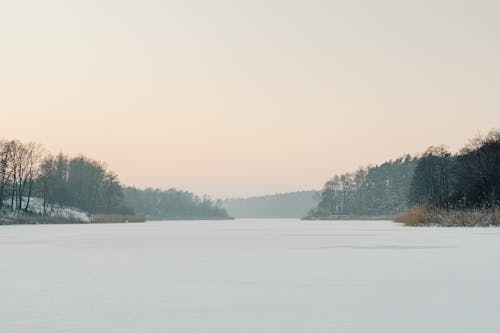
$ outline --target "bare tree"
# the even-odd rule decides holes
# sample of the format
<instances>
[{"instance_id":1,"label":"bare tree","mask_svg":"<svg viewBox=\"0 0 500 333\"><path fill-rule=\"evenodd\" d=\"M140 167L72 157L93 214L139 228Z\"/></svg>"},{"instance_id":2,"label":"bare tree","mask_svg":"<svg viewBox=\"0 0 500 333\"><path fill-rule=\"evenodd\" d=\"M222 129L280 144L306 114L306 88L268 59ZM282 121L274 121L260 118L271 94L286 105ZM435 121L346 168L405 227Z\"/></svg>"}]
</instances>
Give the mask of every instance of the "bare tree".
<instances>
[{"instance_id":1,"label":"bare tree","mask_svg":"<svg viewBox=\"0 0 500 333\"><path fill-rule=\"evenodd\" d=\"M2 208L4 203L4 195L6 187L10 179L11 175L10 169L11 165L11 153L13 141L8 141L2 140L0 143L0 208Z\"/></svg>"},{"instance_id":2,"label":"bare tree","mask_svg":"<svg viewBox=\"0 0 500 333\"><path fill-rule=\"evenodd\" d=\"M28 183L28 189L26 205L23 210L28 211L32 193L33 188L33 184L35 180L39 175L40 171L40 166L44 153L44 151L40 144L33 143L29 143L25 146L26 154L26 173L25 178L23 181L23 194L24 194L26 183Z\"/></svg>"}]
</instances>

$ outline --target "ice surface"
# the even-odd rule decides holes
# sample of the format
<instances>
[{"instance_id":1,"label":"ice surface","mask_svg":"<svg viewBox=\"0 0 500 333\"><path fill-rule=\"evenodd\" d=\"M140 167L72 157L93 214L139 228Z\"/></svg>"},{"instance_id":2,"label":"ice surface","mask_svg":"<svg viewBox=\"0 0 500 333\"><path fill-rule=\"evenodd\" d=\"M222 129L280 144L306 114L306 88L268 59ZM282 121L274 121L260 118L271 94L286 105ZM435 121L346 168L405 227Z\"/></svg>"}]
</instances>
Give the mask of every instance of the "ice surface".
<instances>
[{"instance_id":1,"label":"ice surface","mask_svg":"<svg viewBox=\"0 0 500 333\"><path fill-rule=\"evenodd\" d=\"M497 316L500 309L500 229L409 228L388 222L366 221L346 222L280 220L238 220L234 221L150 222L143 224L33 225L0 227L0 329L1 333L112 332L355 332L500 332L500 321Z\"/></svg>"}]
</instances>

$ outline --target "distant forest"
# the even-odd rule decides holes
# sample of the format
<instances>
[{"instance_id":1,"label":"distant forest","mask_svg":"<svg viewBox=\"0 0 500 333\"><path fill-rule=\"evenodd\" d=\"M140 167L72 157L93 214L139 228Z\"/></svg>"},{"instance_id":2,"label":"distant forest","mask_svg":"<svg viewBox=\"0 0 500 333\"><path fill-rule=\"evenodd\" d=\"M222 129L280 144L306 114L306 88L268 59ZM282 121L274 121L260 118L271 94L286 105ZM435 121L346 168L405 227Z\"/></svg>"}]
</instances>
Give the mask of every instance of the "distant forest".
<instances>
[{"instance_id":1,"label":"distant forest","mask_svg":"<svg viewBox=\"0 0 500 333\"><path fill-rule=\"evenodd\" d=\"M228 219L229 215L222 206L222 200L213 201L209 196L200 197L190 192L177 190L173 188L166 190L154 189L150 188L144 189L138 189L134 187L125 187L123 191L125 203L134 210L136 214L144 215L151 219L161 220L162 219L172 220L209 219Z\"/></svg>"},{"instance_id":2,"label":"distant forest","mask_svg":"<svg viewBox=\"0 0 500 333\"><path fill-rule=\"evenodd\" d=\"M282 193L271 195L242 198L227 199L223 201L223 205L231 216L239 218L299 218L304 217L311 208L318 203L320 191L302 191L287 193Z\"/></svg>"},{"instance_id":3,"label":"distant forest","mask_svg":"<svg viewBox=\"0 0 500 333\"><path fill-rule=\"evenodd\" d=\"M119 180L118 175L107 168L105 164L83 156L69 157L63 154L53 155L47 153L38 143L25 143L15 140L2 140L0 144L0 216L13 216L34 214L34 211L43 216L51 216L54 205L72 207L82 210L90 216L94 214L121 214L128 215L141 214L148 218L163 219L199 219L228 218L226 211L216 202L207 197L201 198L191 193L174 189L164 191L148 189L142 190L123 186ZM42 205L35 210L30 208L34 201Z\"/></svg>"},{"instance_id":4,"label":"distant forest","mask_svg":"<svg viewBox=\"0 0 500 333\"><path fill-rule=\"evenodd\" d=\"M476 209L496 209L500 204L500 131L494 130L486 136L473 139L455 155L442 146L431 147L418 157L408 155L401 158L378 165L360 169L354 173L349 173L333 177L324 185L318 205L309 212L306 218L337 218L358 216L363 217L392 216L403 212L414 206L451 210Z\"/></svg>"}]
</instances>

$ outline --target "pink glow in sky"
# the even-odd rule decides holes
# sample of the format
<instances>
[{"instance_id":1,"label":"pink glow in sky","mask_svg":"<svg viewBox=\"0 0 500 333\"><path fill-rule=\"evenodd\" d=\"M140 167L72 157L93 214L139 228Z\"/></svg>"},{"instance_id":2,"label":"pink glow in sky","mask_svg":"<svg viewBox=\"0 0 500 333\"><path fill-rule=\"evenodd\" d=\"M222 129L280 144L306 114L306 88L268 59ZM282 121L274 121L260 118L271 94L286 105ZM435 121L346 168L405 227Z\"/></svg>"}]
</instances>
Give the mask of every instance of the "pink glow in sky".
<instances>
[{"instance_id":1,"label":"pink glow in sky","mask_svg":"<svg viewBox=\"0 0 500 333\"><path fill-rule=\"evenodd\" d=\"M19 1L0 3L1 54L0 59L0 137L40 142L54 153L84 154L104 161L119 174L124 183L137 186L176 187L219 197L242 196L319 188L331 175L410 153L422 152L428 145L445 144L456 150L478 132L500 126L500 4L495 1L258 1L55 1Z\"/></svg>"}]
</instances>

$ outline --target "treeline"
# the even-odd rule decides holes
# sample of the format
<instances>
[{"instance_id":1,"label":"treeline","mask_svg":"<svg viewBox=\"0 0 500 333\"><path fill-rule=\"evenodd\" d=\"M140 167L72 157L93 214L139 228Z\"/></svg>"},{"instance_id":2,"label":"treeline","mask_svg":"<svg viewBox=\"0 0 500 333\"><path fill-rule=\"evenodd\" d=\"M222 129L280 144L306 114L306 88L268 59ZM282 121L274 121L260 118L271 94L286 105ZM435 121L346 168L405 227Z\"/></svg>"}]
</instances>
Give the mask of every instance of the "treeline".
<instances>
[{"instance_id":1,"label":"treeline","mask_svg":"<svg viewBox=\"0 0 500 333\"><path fill-rule=\"evenodd\" d=\"M119 214L133 215L134 213L132 209L124 204L122 187L117 175L113 172L107 169L105 165L101 162L82 156L71 158L63 154L59 154L55 156L48 155L41 163L39 176L36 182L35 194L43 199L44 216L46 213L46 208L47 204L56 204L78 208L89 213L89 215L98 213Z\"/></svg>"},{"instance_id":2,"label":"treeline","mask_svg":"<svg viewBox=\"0 0 500 333\"><path fill-rule=\"evenodd\" d=\"M308 213L306 218L320 218L365 217L384 217L399 213L407 209L409 205L408 197L414 172L419 161L417 157L408 155L379 165L359 169L355 172L335 176L325 183L320 195L319 204Z\"/></svg>"},{"instance_id":3,"label":"treeline","mask_svg":"<svg viewBox=\"0 0 500 333\"><path fill-rule=\"evenodd\" d=\"M139 214L159 219L182 218L226 218L228 213L208 197L200 198L190 193L172 189L167 191L151 190L141 190L133 188L124 188L119 179L117 174L107 168L105 164L84 156L70 157L61 153L55 156L48 153L37 143L23 143L17 140L0 140L0 215L28 215L37 214L50 217L54 206L74 207L86 212L89 217L94 214L113 214L130 215ZM35 203L39 207L32 207Z\"/></svg>"},{"instance_id":4,"label":"treeline","mask_svg":"<svg viewBox=\"0 0 500 333\"><path fill-rule=\"evenodd\" d=\"M223 205L227 210L230 215L239 218L300 218L305 216L312 206L313 206L319 201L319 191L297 191L299 192L283 193L245 198L237 198L227 199L223 201Z\"/></svg>"},{"instance_id":5,"label":"treeline","mask_svg":"<svg viewBox=\"0 0 500 333\"><path fill-rule=\"evenodd\" d=\"M18 214L29 214L32 210L30 206L34 197L42 200L41 215L47 216L51 214L50 208L54 205L68 206L78 208L86 212L90 215L96 213L114 213L133 214L132 210L123 204L123 198L122 187L116 174L108 169L103 163L81 156L71 158L63 154L54 156L46 152L39 144L33 143L25 144L16 140L7 141L3 139L0 143L0 208L3 212L7 211ZM40 207L36 207L38 212Z\"/></svg>"},{"instance_id":6,"label":"treeline","mask_svg":"<svg viewBox=\"0 0 500 333\"><path fill-rule=\"evenodd\" d=\"M500 205L500 130L495 130L483 137L478 137L472 140L456 154L452 154L445 147L430 147L423 155L415 171L410 192L410 201L412 205L424 206L448 210L453 209L494 209Z\"/></svg>"},{"instance_id":7,"label":"treeline","mask_svg":"<svg viewBox=\"0 0 500 333\"><path fill-rule=\"evenodd\" d=\"M387 217L399 214L401 220L412 225L491 225L500 223L495 220L499 214L487 214L488 211L493 211L500 206L500 130L493 130L487 135L473 139L455 155L442 146L433 146L417 157L408 156L376 166L360 169L354 173L349 173L333 177L324 185L318 205L309 212L306 218L333 219L345 217ZM470 211L474 209L474 214L458 214L457 211ZM419 208L410 210L408 214L400 214L412 207ZM465 223L463 216L467 216L469 222ZM452 210L454 214L446 214Z\"/></svg>"},{"instance_id":8,"label":"treeline","mask_svg":"<svg viewBox=\"0 0 500 333\"><path fill-rule=\"evenodd\" d=\"M144 215L149 219L184 220L217 219L231 219L227 212L222 206L222 201L219 200L215 201L207 196L200 197L190 192L178 190L173 188L165 191L164 190L148 188L149 189L138 189L134 187L125 187L124 192L125 201L137 214Z\"/></svg>"}]
</instances>

